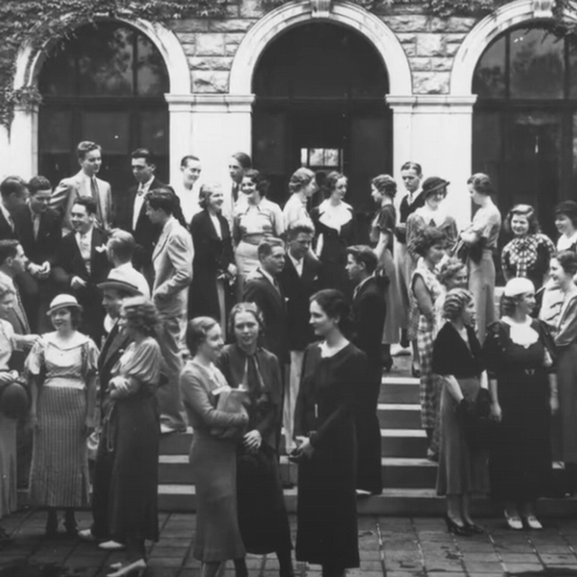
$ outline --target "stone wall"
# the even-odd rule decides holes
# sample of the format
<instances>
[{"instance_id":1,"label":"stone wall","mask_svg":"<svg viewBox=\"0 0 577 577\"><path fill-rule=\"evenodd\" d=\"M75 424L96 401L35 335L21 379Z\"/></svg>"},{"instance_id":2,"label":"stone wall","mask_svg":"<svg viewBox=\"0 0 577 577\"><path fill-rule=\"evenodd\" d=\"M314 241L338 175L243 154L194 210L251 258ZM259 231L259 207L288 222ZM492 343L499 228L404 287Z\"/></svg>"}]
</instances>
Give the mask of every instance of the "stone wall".
<instances>
[{"instance_id":1,"label":"stone wall","mask_svg":"<svg viewBox=\"0 0 577 577\"><path fill-rule=\"evenodd\" d=\"M413 89L415 94L447 94L449 90L449 79L454 57L461 43L476 22L474 18L456 17L445 19L423 15L422 6L409 4L386 10L382 9L377 15L394 31L408 56L413 76ZM195 93L228 93L229 72L238 46L247 32L266 13L261 0L239 0L228 6L228 16L223 19L194 19L174 22L172 28L182 44L188 59Z\"/></svg>"}]
</instances>

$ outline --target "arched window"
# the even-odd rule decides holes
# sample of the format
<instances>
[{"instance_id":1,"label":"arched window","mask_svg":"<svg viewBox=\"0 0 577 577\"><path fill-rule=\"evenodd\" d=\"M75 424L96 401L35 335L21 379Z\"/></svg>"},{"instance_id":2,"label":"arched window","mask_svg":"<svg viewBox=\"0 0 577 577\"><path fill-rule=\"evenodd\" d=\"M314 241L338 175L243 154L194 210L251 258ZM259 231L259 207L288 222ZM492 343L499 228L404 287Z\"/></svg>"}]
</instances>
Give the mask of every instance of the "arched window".
<instances>
[{"instance_id":1,"label":"arched window","mask_svg":"<svg viewBox=\"0 0 577 577\"><path fill-rule=\"evenodd\" d=\"M543 23L514 28L497 37L486 49L476 67L472 90L479 96L474 111L473 134L473 159L474 171L488 172L496 182L500 209L504 212L517 202L529 203L536 207L544 231L556 236L553 220L553 206L562 199L574 196L577 171L577 45L574 39Z\"/></svg>"},{"instance_id":2,"label":"arched window","mask_svg":"<svg viewBox=\"0 0 577 577\"><path fill-rule=\"evenodd\" d=\"M302 164L320 172L343 171L349 178L349 189L346 200L360 210L372 214L374 204L370 196L370 179L380 173L392 170L392 116L385 100L389 87L388 73L384 63L373 45L363 36L351 28L327 22L314 22L295 26L271 41L258 62L253 79L253 91L256 97L253 113L253 161L271 180L270 197L283 204L288 196L287 183L291 173Z\"/></svg>"},{"instance_id":3,"label":"arched window","mask_svg":"<svg viewBox=\"0 0 577 577\"><path fill-rule=\"evenodd\" d=\"M168 109L163 95L169 91L168 75L162 56L147 37L132 27L116 22L100 22L80 27L69 37L58 42L49 53L39 75L39 88L43 98L39 118L39 172L48 177L54 185L62 178L76 173L79 169L75 151L77 143L83 140L93 140L103 147L102 178L111 182L114 195L121 194L134 182L130 170L130 152L137 147L149 147L157 157L157 173L166 179L168 175Z\"/></svg>"}]
</instances>

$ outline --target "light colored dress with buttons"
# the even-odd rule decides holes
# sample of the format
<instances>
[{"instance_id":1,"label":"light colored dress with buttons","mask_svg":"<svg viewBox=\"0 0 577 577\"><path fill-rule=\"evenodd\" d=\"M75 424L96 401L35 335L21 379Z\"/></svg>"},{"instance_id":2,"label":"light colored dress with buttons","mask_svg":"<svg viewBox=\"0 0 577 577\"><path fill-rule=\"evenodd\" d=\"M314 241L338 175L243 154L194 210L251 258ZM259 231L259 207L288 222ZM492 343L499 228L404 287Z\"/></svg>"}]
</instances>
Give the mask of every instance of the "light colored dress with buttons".
<instances>
[{"instance_id":1,"label":"light colored dress with buttons","mask_svg":"<svg viewBox=\"0 0 577 577\"><path fill-rule=\"evenodd\" d=\"M88 377L97 371L98 348L89 337L83 335L66 349L56 342L55 333L47 333L34 346L25 364L29 374L41 377L37 409L38 427L35 431L29 489L31 505L67 508L87 506L89 502L88 456L84 427L86 414L87 394L86 382Z\"/></svg>"},{"instance_id":2,"label":"light colored dress with buttons","mask_svg":"<svg viewBox=\"0 0 577 577\"><path fill-rule=\"evenodd\" d=\"M259 244L263 239L273 237L280 237L284 231L283 213L277 204L263 197L260 202L255 205L244 202L236 207L233 220L233 236L236 247L235 252L236 263L240 277L244 279L256 270L259 265L257 249Z\"/></svg>"},{"instance_id":3,"label":"light colored dress with buttons","mask_svg":"<svg viewBox=\"0 0 577 577\"><path fill-rule=\"evenodd\" d=\"M16 510L17 502L16 467L16 421L5 416L0 411L0 518ZM0 318L0 372L9 370L8 363L15 345L13 326L8 322Z\"/></svg>"}]
</instances>

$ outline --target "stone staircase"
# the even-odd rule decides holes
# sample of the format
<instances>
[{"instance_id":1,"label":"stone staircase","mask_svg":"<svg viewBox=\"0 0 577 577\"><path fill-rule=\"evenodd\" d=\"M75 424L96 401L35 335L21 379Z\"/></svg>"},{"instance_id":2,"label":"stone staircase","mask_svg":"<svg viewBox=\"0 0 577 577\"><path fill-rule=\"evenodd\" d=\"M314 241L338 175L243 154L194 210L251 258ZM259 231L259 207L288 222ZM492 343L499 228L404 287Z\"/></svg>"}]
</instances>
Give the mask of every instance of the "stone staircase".
<instances>
[{"instance_id":1,"label":"stone staircase","mask_svg":"<svg viewBox=\"0 0 577 577\"><path fill-rule=\"evenodd\" d=\"M407 370L384 375L379 399L378 414L381 426L382 450L382 474L384 489L381 495L359 500L358 508L359 514L376 515L442 515L445 510L445 500L436 496L435 487L437 465L425 458L427 445L426 433L420 427L419 386L418 380L407 376ZM194 511L196 506L192 472L188 463L188 453L192 439L192 432L190 428L186 433L164 437L161 442L161 455L159 461L159 506L162 511ZM543 499L538 506L542 516L562 516L577 515L577 498L561 499ZM488 499L479 499L474 502L474 514L481 516L501 515ZM289 463L287 457L281 457L281 473L285 481L296 481L296 465ZM284 489L287 507L291 513L296 510L297 488Z\"/></svg>"}]
</instances>

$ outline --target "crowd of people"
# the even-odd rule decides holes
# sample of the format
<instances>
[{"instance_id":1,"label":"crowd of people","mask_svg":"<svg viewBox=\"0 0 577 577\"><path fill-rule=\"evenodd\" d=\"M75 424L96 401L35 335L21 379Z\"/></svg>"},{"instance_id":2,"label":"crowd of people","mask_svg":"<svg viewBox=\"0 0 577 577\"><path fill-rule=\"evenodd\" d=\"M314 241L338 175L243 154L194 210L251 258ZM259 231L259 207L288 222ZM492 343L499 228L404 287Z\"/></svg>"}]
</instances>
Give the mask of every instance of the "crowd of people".
<instances>
[{"instance_id":1,"label":"crowd of people","mask_svg":"<svg viewBox=\"0 0 577 577\"><path fill-rule=\"evenodd\" d=\"M322 565L324 577L342 576L346 568L359 566L356 499L381 493L381 438L377 406L383 371L391 371L395 355L412 354L412 374L420 379L421 423L429 438L427 457L438 462L437 492L447 497L447 529L464 536L483 531L470 516L471 496L489 492L503 505L510 528L540 528L534 503L550 489L553 452L551 416L559 412L560 432L557 458L564 462L568 493L577 488L577 310L577 202L565 201L556 207L557 245L541 232L533 207L516 204L504 221L511 238L499 255L506 284L499 318L494 296L502 216L492 200L493 188L488 175L474 174L466 183L476 210L470 224L460 231L445 202L450 183L437 175L424 179L420 164L409 162L400 167L405 193L398 202L396 181L389 175L376 175L370 183L375 206L368 244L360 244L356 210L346 202L347 176L331 171L321 183L325 198L318 199L319 175L300 167L288 180L289 197L283 208L267 198L268 182L244 152L231 156L229 184L202 183L200 158L189 154L181 160L182 182L167 185L157 179L153 154L143 147L131 153L131 167L136 183L129 191L113 195L110 184L98 178L103 150L87 140L78 144L79 173L54 187L45 177L7 177L0 185L0 518L16 508L17 451L32 447L26 475L31 505L47 510L46 534L57 535L61 509L66 532L110 550L126 549L126 560L111 567L110 577L139 573L146 568L145 542L158 540L158 457L160 436L194 429L190 458L196 488L197 520L194 555L203 562L202 577L214 577L221 563L232 558L238 577L247 575L245 552L277 554L281 577L293 577L292 546L279 469L281 452L299 465L296 559ZM475 445L466 433L467 410L480 399L485 390L500 441L491 447ZM19 422L7 412L9 388L19 387L30 397L30 408ZM78 531L74 511L90 503L94 514L91 528Z\"/></svg>"}]
</instances>

